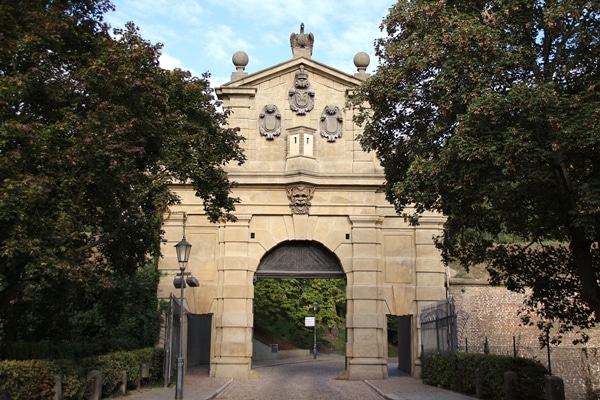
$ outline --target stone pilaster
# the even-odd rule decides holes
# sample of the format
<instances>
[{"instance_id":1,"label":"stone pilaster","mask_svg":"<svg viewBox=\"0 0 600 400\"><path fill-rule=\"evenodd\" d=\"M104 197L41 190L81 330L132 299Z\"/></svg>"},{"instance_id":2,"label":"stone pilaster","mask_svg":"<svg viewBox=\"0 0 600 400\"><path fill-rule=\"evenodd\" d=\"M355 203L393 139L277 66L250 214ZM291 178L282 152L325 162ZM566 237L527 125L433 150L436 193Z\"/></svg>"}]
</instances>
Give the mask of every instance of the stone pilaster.
<instances>
[{"instance_id":1,"label":"stone pilaster","mask_svg":"<svg viewBox=\"0 0 600 400\"><path fill-rule=\"evenodd\" d=\"M352 380L373 379L387 379L387 346L385 301L383 301L379 287L382 281L382 268L380 256L381 249L380 232L381 217L374 215L351 216L352 230L352 243L353 249L352 266L347 275L348 282L347 299L348 316L346 321L347 327L348 343L346 351L348 359L348 378Z\"/></svg>"},{"instance_id":2,"label":"stone pilaster","mask_svg":"<svg viewBox=\"0 0 600 400\"><path fill-rule=\"evenodd\" d=\"M252 304L254 291L252 282L253 272L250 267L248 258L249 216L238 216L238 222L228 224L222 227L221 232L222 263L218 267L218 279L214 325L213 355L210 372L212 377L224 377L245 380L250 379L252 374L251 369L253 322Z\"/></svg>"}]
</instances>

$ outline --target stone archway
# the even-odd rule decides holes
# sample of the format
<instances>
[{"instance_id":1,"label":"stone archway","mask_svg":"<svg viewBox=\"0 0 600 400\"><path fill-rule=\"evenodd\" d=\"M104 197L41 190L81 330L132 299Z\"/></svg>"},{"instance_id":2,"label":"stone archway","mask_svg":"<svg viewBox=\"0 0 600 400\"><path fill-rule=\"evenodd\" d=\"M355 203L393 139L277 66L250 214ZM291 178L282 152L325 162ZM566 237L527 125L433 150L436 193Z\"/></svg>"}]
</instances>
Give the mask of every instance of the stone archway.
<instances>
[{"instance_id":1,"label":"stone archway","mask_svg":"<svg viewBox=\"0 0 600 400\"><path fill-rule=\"evenodd\" d=\"M345 278L345 273L337 256L323 245L317 241L299 240L292 240L283 242L276 246L265 254L262 258L255 275L256 278L277 277L327 278Z\"/></svg>"},{"instance_id":2,"label":"stone archway","mask_svg":"<svg viewBox=\"0 0 600 400\"><path fill-rule=\"evenodd\" d=\"M346 275L337 256L321 243L317 241L303 240L288 240L280 243L264 254L260 262L254 277L255 286L260 285L258 281L275 279L285 285L291 282L302 288L290 298L295 299L296 294L299 302L298 309L303 309L300 299L304 290L311 285L308 281L321 281L326 280L338 290L346 286ZM269 344L264 340L274 339L269 334L265 336L265 326L260 324L256 318L253 325L254 329L261 327L259 336L255 331L253 337L253 361L270 360L302 355L305 350L288 348L282 352L273 349L277 345ZM336 312L345 322L346 314L346 306L345 302L334 305ZM279 321L295 321L295 317L290 320L288 315L288 319L281 317ZM337 330L344 329L344 325L336 325ZM316 351L316 332L313 352ZM343 314L338 314L336 310L342 310ZM261 321L264 325L265 320L264 315ZM266 322L267 326L274 321ZM254 303L257 296L255 291ZM272 346L269 353L268 346ZM328 300L326 294L324 300Z\"/></svg>"}]
</instances>

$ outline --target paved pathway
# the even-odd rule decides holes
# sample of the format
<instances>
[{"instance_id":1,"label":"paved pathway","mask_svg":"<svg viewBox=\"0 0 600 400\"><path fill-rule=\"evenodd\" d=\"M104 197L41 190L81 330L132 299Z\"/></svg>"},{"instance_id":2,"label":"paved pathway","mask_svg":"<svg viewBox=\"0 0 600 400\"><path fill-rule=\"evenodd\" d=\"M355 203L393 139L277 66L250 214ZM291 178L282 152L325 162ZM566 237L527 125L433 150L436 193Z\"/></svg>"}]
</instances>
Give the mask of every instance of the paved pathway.
<instances>
[{"instance_id":1,"label":"paved pathway","mask_svg":"<svg viewBox=\"0 0 600 400\"><path fill-rule=\"evenodd\" d=\"M365 400L380 400L384 398L363 381L336 380L336 376L344 371L344 359L334 359L328 358L320 360L307 359L310 361L258 368L254 370L260 378L243 382L235 381L215 398L221 400L301 400L307 399L316 400L326 399Z\"/></svg>"},{"instance_id":2,"label":"paved pathway","mask_svg":"<svg viewBox=\"0 0 600 400\"><path fill-rule=\"evenodd\" d=\"M466 396L426 385L397 370L394 363L389 363L389 379L385 380L351 381L337 379L344 371L344 358L340 356L321 355L317 360L310 358L284 360L274 363L258 363L254 367L255 380L241 381L222 378L209 378L207 369L189 369L184 381L184 399L205 400L285 400L323 399L332 400L338 399L349 400L474 400ZM145 400L163 400L174 399L175 389L171 388L143 389L139 391L133 391L127 398Z\"/></svg>"}]
</instances>

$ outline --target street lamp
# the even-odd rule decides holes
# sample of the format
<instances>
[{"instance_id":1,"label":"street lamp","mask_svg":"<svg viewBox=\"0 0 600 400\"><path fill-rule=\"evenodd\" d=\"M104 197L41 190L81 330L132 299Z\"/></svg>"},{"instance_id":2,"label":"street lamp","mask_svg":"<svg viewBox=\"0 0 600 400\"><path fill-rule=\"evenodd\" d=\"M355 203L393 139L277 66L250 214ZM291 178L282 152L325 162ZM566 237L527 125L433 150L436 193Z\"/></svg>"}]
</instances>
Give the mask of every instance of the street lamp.
<instances>
[{"instance_id":1,"label":"street lamp","mask_svg":"<svg viewBox=\"0 0 600 400\"><path fill-rule=\"evenodd\" d=\"M314 359L318 358L317 357L317 346L316 327L316 315L318 308L318 304L315 300L315 302L313 302L313 308L315 320L315 323L313 327L314 338L313 353Z\"/></svg>"},{"instance_id":2,"label":"street lamp","mask_svg":"<svg viewBox=\"0 0 600 400\"><path fill-rule=\"evenodd\" d=\"M183 399L183 386L184 364L183 348L184 330L184 291L186 283L191 287L195 287L199 286L198 280L189 273L184 272L188 263L192 245L186 240L184 235L181 241L175 245L180 272L174 279L174 284L175 288L180 288L181 292L180 299L180 318L179 341L179 351L177 369L177 378L175 399Z\"/></svg>"}]
</instances>

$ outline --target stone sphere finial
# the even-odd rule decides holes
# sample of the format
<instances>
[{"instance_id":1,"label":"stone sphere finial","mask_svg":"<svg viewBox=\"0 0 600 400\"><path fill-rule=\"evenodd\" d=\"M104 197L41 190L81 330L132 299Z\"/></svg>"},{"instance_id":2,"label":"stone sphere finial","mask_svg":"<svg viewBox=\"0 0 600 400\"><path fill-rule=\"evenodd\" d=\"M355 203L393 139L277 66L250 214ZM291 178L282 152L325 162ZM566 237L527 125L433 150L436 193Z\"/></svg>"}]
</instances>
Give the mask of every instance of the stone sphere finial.
<instances>
[{"instance_id":1,"label":"stone sphere finial","mask_svg":"<svg viewBox=\"0 0 600 400\"><path fill-rule=\"evenodd\" d=\"M353 61L355 65L359 70L363 69L363 72L367 68L370 62L370 58L368 54L364 52L358 52L355 56Z\"/></svg>"},{"instance_id":2,"label":"stone sphere finial","mask_svg":"<svg viewBox=\"0 0 600 400\"><path fill-rule=\"evenodd\" d=\"M232 61L237 70L244 70L244 69L247 65L249 61L249 57L248 57L247 53L246 53L242 51L237 51L232 57Z\"/></svg>"},{"instance_id":3,"label":"stone sphere finial","mask_svg":"<svg viewBox=\"0 0 600 400\"><path fill-rule=\"evenodd\" d=\"M242 51L238 51L232 55L232 61L235 67L236 67L236 71L232 73L231 77L231 81L237 80L243 78L249 74L245 72L245 68L248 64L249 60L248 54Z\"/></svg>"},{"instance_id":4,"label":"stone sphere finial","mask_svg":"<svg viewBox=\"0 0 600 400\"><path fill-rule=\"evenodd\" d=\"M364 52L358 52L355 56L353 61L358 71L355 75L358 78L363 80L367 78L369 74L365 72L370 62L370 58L368 54Z\"/></svg>"}]
</instances>

